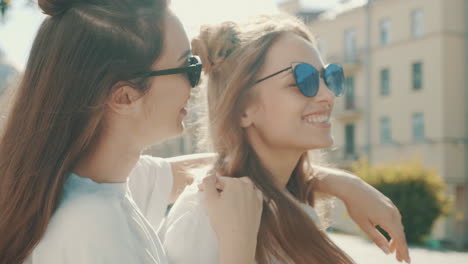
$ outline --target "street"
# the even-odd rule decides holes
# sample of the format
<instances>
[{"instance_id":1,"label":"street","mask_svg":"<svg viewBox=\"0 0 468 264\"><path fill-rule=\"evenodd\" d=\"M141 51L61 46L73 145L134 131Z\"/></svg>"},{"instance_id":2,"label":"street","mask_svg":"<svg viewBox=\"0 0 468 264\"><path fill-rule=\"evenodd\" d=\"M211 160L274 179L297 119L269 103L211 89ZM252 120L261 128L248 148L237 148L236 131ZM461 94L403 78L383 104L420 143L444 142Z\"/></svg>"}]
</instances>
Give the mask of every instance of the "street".
<instances>
[{"instance_id":1,"label":"street","mask_svg":"<svg viewBox=\"0 0 468 264\"><path fill-rule=\"evenodd\" d=\"M362 237L333 233L329 233L329 235L334 242L348 254L359 264L395 264L399 263L396 259L395 255L386 255L376 246L372 243L361 238ZM468 264L468 253L464 253L452 251L436 251L427 249L410 247L410 253L412 264Z\"/></svg>"}]
</instances>

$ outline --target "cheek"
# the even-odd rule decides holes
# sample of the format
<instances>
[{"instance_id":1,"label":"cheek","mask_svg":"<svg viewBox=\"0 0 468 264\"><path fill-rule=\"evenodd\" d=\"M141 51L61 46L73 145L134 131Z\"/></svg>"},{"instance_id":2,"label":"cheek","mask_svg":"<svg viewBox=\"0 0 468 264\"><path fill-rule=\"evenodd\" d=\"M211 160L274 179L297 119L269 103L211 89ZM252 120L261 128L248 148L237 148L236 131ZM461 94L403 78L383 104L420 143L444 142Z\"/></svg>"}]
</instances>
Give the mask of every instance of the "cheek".
<instances>
[{"instance_id":1,"label":"cheek","mask_svg":"<svg viewBox=\"0 0 468 264\"><path fill-rule=\"evenodd\" d=\"M154 87L145 95L144 102L143 112L141 115L143 121L142 124L143 128L150 133L154 133L161 130L169 125L169 120L174 119L174 103L171 103L171 94L164 90L158 87Z\"/></svg>"},{"instance_id":2,"label":"cheek","mask_svg":"<svg viewBox=\"0 0 468 264\"><path fill-rule=\"evenodd\" d=\"M284 141L288 141L295 137L298 130L298 125L300 124L301 116L304 106L304 102L292 94L284 93L272 94L269 96L265 96L261 110L259 111L258 126L265 138L269 138L270 140L275 142Z\"/></svg>"},{"instance_id":3,"label":"cheek","mask_svg":"<svg viewBox=\"0 0 468 264\"><path fill-rule=\"evenodd\" d=\"M174 115L178 113L184 105L185 101L188 99L190 92L190 87L188 84L186 79L181 75L169 75L167 76L160 76L153 82L149 96L147 102L150 116L165 116L169 117L174 118Z\"/></svg>"}]
</instances>

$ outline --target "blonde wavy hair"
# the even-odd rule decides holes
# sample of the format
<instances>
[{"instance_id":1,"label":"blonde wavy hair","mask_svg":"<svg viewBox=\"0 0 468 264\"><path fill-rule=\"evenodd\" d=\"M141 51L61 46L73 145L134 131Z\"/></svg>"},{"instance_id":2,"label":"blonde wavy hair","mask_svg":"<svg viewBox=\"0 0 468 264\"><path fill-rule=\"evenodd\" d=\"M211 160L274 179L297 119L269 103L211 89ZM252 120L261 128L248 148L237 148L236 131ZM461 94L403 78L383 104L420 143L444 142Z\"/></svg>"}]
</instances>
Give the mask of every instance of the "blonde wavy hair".
<instances>
[{"instance_id":1,"label":"blonde wavy hair","mask_svg":"<svg viewBox=\"0 0 468 264\"><path fill-rule=\"evenodd\" d=\"M296 34L315 45L314 38L303 23L292 17L283 15L279 16L261 16L246 24L237 24L233 22L227 22L217 25L202 26L199 34L192 42L193 53L201 58L206 79L204 86L207 90L207 117L204 143L209 145L210 150L219 154L213 169L224 175L235 177L248 176L264 194L265 198L256 252L256 259L259 264L271 263L273 257L281 263L334 263L353 263L350 257L335 245L328 237L301 208L298 201L314 206L315 200L312 184L308 184L314 176L308 153L304 153L297 164L287 184L287 189L292 196L287 194L274 184L271 173L264 167L247 139L245 132L240 125L241 115L246 106L255 99L253 86L269 49L281 35L288 32Z\"/></svg>"}]
</instances>

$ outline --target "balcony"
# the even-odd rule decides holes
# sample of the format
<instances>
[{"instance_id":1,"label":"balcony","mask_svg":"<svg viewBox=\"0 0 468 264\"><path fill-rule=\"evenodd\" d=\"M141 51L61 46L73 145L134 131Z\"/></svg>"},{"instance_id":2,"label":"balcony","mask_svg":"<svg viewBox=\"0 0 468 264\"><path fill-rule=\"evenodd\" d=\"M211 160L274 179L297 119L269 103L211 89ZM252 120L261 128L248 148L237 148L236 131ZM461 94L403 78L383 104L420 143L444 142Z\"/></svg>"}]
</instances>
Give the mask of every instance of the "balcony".
<instances>
[{"instance_id":1,"label":"balcony","mask_svg":"<svg viewBox=\"0 0 468 264\"><path fill-rule=\"evenodd\" d=\"M362 66L365 57L365 53L363 49L361 49L351 53L338 53L327 56L327 62L330 63L337 63L342 65L346 76L354 75L357 71L359 71Z\"/></svg>"},{"instance_id":2,"label":"balcony","mask_svg":"<svg viewBox=\"0 0 468 264\"><path fill-rule=\"evenodd\" d=\"M343 123L351 123L355 122L359 120L363 117L363 112L364 110L360 103L363 101L361 97L349 97L346 95L338 99L335 102L333 113L335 119Z\"/></svg>"}]
</instances>

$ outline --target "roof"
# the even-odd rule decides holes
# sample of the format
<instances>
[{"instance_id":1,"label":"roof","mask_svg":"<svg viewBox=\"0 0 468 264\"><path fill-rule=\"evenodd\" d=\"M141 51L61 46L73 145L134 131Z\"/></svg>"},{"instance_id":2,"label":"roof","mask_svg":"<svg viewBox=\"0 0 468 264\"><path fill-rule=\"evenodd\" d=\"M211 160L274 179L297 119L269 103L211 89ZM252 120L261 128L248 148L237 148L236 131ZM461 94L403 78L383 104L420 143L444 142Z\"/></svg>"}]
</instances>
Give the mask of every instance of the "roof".
<instances>
[{"instance_id":1,"label":"roof","mask_svg":"<svg viewBox=\"0 0 468 264\"><path fill-rule=\"evenodd\" d=\"M321 1L303 0L299 0L299 4L300 10L301 12L314 11L321 11L325 10L330 9L331 5L332 6L334 5L330 4L330 1Z\"/></svg>"},{"instance_id":2,"label":"roof","mask_svg":"<svg viewBox=\"0 0 468 264\"><path fill-rule=\"evenodd\" d=\"M329 1L331 0L326 1L318 0L277 0L278 5L287 4L291 4L295 5L296 8L297 6L297 11L300 12L304 13L313 12L324 11L331 8L336 5L337 0Z\"/></svg>"},{"instance_id":3,"label":"roof","mask_svg":"<svg viewBox=\"0 0 468 264\"><path fill-rule=\"evenodd\" d=\"M368 0L350 0L343 3L341 3L335 7L326 11L322 13L319 17L320 20L328 20L335 19L337 16L355 9L365 6L368 2Z\"/></svg>"}]
</instances>

